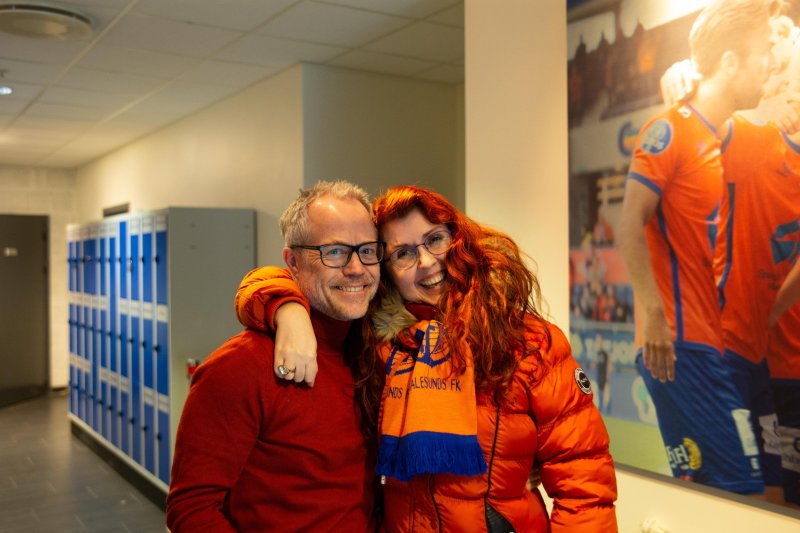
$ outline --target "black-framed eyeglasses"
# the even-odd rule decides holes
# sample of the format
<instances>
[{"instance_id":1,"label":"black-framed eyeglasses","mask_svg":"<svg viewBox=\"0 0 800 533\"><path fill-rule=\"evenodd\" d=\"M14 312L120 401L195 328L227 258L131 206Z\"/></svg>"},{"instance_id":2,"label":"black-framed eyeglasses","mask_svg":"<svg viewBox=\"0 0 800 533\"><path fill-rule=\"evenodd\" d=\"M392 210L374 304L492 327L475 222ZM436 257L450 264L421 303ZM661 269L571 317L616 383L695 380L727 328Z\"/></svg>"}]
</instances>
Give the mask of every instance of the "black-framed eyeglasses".
<instances>
[{"instance_id":1,"label":"black-framed eyeglasses","mask_svg":"<svg viewBox=\"0 0 800 533\"><path fill-rule=\"evenodd\" d=\"M388 259L394 267L404 270L413 266L417 263L419 256L418 248L423 245L428 252L434 255L442 255L449 249L452 243L452 238L449 231L445 230L438 230L428 235L422 243L414 245L404 246L396 249L389 255Z\"/></svg>"},{"instance_id":2,"label":"black-framed eyeglasses","mask_svg":"<svg viewBox=\"0 0 800 533\"><path fill-rule=\"evenodd\" d=\"M362 264L366 266L374 265L380 263L384 257L385 243L376 241L363 243L357 245L335 244L326 244L317 246L301 245L293 245L289 248L298 249L315 250L319 252L322 263L326 266L332 268L342 268L348 265L354 252L355 252Z\"/></svg>"}]
</instances>

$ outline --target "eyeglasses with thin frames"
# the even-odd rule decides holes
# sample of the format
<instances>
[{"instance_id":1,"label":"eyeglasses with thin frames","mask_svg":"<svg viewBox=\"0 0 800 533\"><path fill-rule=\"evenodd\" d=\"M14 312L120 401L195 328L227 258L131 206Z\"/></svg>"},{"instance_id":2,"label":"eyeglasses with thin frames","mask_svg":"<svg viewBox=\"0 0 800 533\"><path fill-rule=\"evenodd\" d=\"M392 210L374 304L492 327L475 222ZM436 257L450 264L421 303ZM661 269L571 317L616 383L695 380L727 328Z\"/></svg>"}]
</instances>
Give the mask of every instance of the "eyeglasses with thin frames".
<instances>
[{"instance_id":1,"label":"eyeglasses with thin frames","mask_svg":"<svg viewBox=\"0 0 800 533\"><path fill-rule=\"evenodd\" d=\"M362 264L366 266L374 265L380 263L383 259L385 248L385 243L376 241L363 243L357 245L335 244L327 244L315 246L305 245L293 245L289 248L298 249L315 250L319 252L321 261L324 266L331 268L342 268L348 265L354 253L355 252Z\"/></svg>"},{"instance_id":2,"label":"eyeglasses with thin frames","mask_svg":"<svg viewBox=\"0 0 800 533\"><path fill-rule=\"evenodd\" d=\"M419 255L418 247L423 246L430 254L438 256L444 254L450 247L452 243L452 238L449 231L445 230L438 230L428 235L422 243L414 245L403 246L394 250L389 256L388 260L395 268L403 270L410 268L418 263Z\"/></svg>"}]
</instances>

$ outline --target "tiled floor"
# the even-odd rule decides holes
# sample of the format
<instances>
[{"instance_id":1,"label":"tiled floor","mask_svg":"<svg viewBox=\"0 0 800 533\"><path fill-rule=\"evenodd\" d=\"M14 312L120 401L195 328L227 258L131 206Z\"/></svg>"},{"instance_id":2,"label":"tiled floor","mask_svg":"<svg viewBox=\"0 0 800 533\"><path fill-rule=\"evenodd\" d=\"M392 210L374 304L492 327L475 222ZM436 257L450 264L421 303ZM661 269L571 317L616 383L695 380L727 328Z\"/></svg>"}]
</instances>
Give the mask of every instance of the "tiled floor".
<instances>
[{"instance_id":1,"label":"tiled floor","mask_svg":"<svg viewBox=\"0 0 800 533\"><path fill-rule=\"evenodd\" d=\"M0 533L99 532L162 533L166 532L164 512L148 500L71 433L68 415L68 400L66 396L52 395L0 408Z\"/></svg>"}]
</instances>

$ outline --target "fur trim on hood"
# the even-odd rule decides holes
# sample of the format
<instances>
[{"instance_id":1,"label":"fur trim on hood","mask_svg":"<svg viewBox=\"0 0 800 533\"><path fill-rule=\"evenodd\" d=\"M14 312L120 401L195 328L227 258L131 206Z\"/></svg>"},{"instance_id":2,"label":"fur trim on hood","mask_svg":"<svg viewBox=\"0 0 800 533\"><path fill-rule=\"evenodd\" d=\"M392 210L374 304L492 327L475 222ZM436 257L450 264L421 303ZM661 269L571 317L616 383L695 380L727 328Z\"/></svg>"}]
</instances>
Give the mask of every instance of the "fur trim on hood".
<instances>
[{"instance_id":1,"label":"fur trim on hood","mask_svg":"<svg viewBox=\"0 0 800 533\"><path fill-rule=\"evenodd\" d=\"M394 340L401 331L412 326L419 321L405 306L401 296L395 287L391 287L389 292L381 301L380 307L373 313L372 320L376 335L380 342L384 342Z\"/></svg>"}]
</instances>

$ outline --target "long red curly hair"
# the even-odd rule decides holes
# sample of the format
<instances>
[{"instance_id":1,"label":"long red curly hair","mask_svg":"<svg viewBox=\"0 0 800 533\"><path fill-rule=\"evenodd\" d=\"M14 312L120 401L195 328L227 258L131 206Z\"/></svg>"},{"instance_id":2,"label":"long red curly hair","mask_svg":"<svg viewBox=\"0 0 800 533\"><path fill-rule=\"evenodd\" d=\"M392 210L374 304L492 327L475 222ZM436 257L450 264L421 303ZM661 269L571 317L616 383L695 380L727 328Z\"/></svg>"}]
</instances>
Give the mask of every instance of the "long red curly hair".
<instances>
[{"instance_id":1,"label":"long red curly hair","mask_svg":"<svg viewBox=\"0 0 800 533\"><path fill-rule=\"evenodd\" d=\"M463 373L469 353L474 363L476 387L480 390L494 390L504 387L509 381L518 360L518 353L533 354L540 358L537 347L525 346L523 334L526 314L541 322L549 338L549 329L539 310L541 295L537 278L526 266L516 243L504 233L478 223L461 212L438 193L417 186L398 186L390 189L373 201L374 220L380 232L386 223L403 217L417 208L431 224L445 224L451 232L453 242L445 257L448 287L438 302L438 318L444 325L455 371ZM361 358L362 368L357 372L361 378L361 400L367 413L375 411L380 395L379 385L383 369L376 359L378 341L369 320L364 320L363 327L366 357ZM388 272L384 271L381 282L382 286L371 305L377 309L391 282Z\"/></svg>"}]
</instances>

